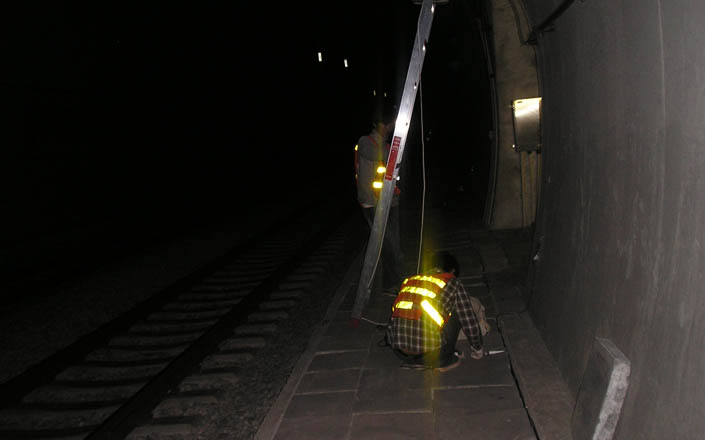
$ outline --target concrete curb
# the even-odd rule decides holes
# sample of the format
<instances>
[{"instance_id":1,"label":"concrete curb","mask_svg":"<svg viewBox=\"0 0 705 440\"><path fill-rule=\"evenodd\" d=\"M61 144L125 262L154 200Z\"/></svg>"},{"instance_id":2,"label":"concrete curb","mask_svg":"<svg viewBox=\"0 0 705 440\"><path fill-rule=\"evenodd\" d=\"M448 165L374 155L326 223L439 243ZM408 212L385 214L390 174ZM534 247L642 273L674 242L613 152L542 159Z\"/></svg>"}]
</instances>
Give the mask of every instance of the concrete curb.
<instances>
[{"instance_id":1,"label":"concrete curb","mask_svg":"<svg viewBox=\"0 0 705 440\"><path fill-rule=\"evenodd\" d=\"M524 314L510 314L500 317L502 332L510 356L510 361L526 404L526 408L534 424L537 434L541 440L572 440L571 427L571 422L574 400L557 367L554 360L530 318Z\"/></svg>"}]
</instances>

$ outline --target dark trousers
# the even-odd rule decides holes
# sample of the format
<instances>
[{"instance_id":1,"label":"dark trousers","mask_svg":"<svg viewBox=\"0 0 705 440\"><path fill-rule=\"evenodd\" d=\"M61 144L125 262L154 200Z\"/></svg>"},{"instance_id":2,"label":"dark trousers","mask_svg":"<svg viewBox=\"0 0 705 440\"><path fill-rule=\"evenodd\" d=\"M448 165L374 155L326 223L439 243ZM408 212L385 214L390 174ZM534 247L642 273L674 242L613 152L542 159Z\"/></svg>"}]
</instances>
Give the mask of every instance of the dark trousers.
<instances>
[{"instance_id":1,"label":"dark trousers","mask_svg":"<svg viewBox=\"0 0 705 440\"><path fill-rule=\"evenodd\" d=\"M441 346L439 349L417 355L409 355L402 352L397 349L393 349L395 353L404 363L418 365L423 365L434 368L446 366L455 360L454 353L455 353L457 340L461 329L461 324L456 314L452 314L446 322L441 330Z\"/></svg>"}]
</instances>

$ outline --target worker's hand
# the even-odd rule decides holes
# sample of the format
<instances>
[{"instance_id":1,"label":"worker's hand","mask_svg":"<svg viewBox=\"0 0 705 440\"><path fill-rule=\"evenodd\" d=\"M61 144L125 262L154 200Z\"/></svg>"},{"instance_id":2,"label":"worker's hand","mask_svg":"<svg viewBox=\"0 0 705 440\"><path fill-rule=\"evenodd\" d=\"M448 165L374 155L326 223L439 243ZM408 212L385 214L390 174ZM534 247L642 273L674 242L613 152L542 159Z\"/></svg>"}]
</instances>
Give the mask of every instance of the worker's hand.
<instances>
[{"instance_id":1,"label":"worker's hand","mask_svg":"<svg viewBox=\"0 0 705 440\"><path fill-rule=\"evenodd\" d=\"M471 347L471 357L474 359L480 359L484 357L484 350L482 349L477 350Z\"/></svg>"}]
</instances>

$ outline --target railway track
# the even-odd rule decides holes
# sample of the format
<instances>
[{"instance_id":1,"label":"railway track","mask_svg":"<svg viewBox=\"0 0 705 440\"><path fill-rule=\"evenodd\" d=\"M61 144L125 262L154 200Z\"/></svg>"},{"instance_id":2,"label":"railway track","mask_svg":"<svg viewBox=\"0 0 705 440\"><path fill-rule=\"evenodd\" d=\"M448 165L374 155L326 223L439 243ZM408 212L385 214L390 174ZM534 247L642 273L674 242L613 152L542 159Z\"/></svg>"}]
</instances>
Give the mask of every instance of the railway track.
<instances>
[{"instance_id":1,"label":"railway track","mask_svg":"<svg viewBox=\"0 0 705 440\"><path fill-rule=\"evenodd\" d=\"M218 405L220 396L237 384L243 371L257 366L252 364L257 354L277 332L283 322L296 319L297 310L307 305L307 295L317 295L316 302L327 294L313 291L330 275L332 264L350 262L362 245L360 224L349 210L334 207L327 210L306 210L163 291L131 311L0 387L0 438L109 439L188 438L197 432L200 420Z\"/></svg>"}]
</instances>

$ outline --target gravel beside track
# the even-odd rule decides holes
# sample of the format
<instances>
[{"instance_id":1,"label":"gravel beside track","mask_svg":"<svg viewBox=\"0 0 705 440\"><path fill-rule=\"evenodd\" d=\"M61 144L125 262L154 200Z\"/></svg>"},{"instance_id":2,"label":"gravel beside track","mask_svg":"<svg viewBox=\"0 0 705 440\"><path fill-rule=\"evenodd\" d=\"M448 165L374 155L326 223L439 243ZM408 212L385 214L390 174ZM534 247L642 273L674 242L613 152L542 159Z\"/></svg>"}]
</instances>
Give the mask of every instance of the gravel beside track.
<instances>
[{"instance_id":1,"label":"gravel beside track","mask_svg":"<svg viewBox=\"0 0 705 440\"><path fill-rule=\"evenodd\" d=\"M0 383L9 380L105 323L110 321L169 285L198 269L272 224L253 219L248 228L226 224L216 228L208 228L150 248L145 252L115 262L67 287L56 288L53 292L45 292L30 300L20 300L0 312ZM355 235L364 229L360 219L354 218L342 235L347 243L344 253L326 262L325 272L310 285L291 314L292 318L281 320L276 331L260 349L256 350L248 368L237 373L237 381L224 388L217 398L217 406L208 408L199 418L196 428L183 437L179 435L137 436L133 435L129 438L176 438L211 439L252 438L270 407L287 381L290 373L325 314L334 293L353 258L359 253L364 237ZM243 228L251 233L242 233Z\"/></svg>"},{"instance_id":2,"label":"gravel beside track","mask_svg":"<svg viewBox=\"0 0 705 440\"><path fill-rule=\"evenodd\" d=\"M0 383L5 382L104 324L115 318L169 285L189 274L243 242L257 232L264 230L279 218L285 217L292 207L288 206L271 206L266 213L279 212L277 217L263 218L251 217L233 222L216 223L202 229L144 249L140 254L123 258L105 265L97 271L86 275L69 286L57 287L31 297L17 298L12 304L4 305L0 310Z\"/></svg>"},{"instance_id":3,"label":"gravel beside track","mask_svg":"<svg viewBox=\"0 0 705 440\"><path fill-rule=\"evenodd\" d=\"M239 373L240 380L219 399L221 403L203 419L201 430L195 438L199 440L222 439L249 439L253 438L271 406L275 401L286 384L292 370L307 346L311 337L321 324L335 292L348 269L348 265L356 255L351 254L348 259L331 262L324 277L315 284L307 293L292 314L293 318L281 321L278 331L267 341L267 345L257 352L253 361L249 363L253 368Z\"/></svg>"}]
</instances>

